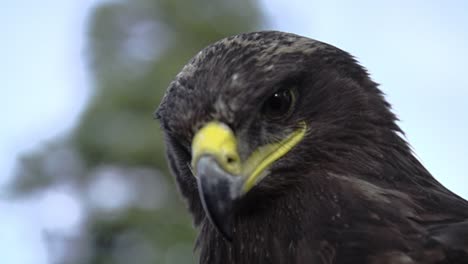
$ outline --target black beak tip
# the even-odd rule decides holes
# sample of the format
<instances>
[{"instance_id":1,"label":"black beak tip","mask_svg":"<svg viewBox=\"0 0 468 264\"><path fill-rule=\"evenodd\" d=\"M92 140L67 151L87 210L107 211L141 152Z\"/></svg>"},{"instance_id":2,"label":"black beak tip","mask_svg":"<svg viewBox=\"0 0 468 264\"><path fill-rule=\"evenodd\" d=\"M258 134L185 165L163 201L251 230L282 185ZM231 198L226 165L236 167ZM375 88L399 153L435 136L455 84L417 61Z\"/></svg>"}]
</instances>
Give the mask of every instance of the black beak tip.
<instances>
[{"instance_id":1,"label":"black beak tip","mask_svg":"<svg viewBox=\"0 0 468 264\"><path fill-rule=\"evenodd\" d=\"M224 195L223 196L222 186L218 186L219 188L214 189L206 190L208 184L203 182L207 179L203 177L199 178L198 183L202 205L205 212L210 221L218 231L226 240L231 241L232 239L231 214L232 205L230 204L233 202Z\"/></svg>"},{"instance_id":2,"label":"black beak tip","mask_svg":"<svg viewBox=\"0 0 468 264\"><path fill-rule=\"evenodd\" d=\"M232 227L232 211L236 193L238 182L238 177L230 174L221 169L215 160L209 157L202 157L197 164L197 180L200 197L205 212L211 222L222 236L228 241L232 241L232 236L233 232Z\"/></svg>"}]
</instances>

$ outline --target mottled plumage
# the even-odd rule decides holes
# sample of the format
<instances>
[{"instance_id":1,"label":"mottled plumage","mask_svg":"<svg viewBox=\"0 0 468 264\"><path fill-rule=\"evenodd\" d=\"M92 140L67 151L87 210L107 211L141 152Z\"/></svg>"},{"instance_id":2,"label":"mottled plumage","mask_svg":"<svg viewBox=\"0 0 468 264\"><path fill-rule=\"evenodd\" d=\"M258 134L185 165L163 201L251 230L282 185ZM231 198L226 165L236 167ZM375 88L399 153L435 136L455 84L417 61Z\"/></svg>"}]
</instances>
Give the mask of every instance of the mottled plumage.
<instances>
[{"instance_id":1,"label":"mottled plumage","mask_svg":"<svg viewBox=\"0 0 468 264\"><path fill-rule=\"evenodd\" d=\"M288 33L270 31L242 34L224 39L209 46L201 51L187 64L170 85L156 115L160 119L166 142L168 159L181 193L185 198L199 233L196 246L200 253L200 264L231 263L377 263L468 263L468 203L442 186L419 162L403 138L395 117L376 84L352 56L336 47L314 40ZM196 177L191 173L192 139L199 129L212 119L230 126L239 142L238 151L242 161L258 147L286 136L302 122L307 124L307 134L291 151L275 162L267 171L268 175L243 196L235 201L229 225L233 228L231 242L224 238L209 220L201 203ZM286 118L273 121L265 118L261 111L264 102L272 93L284 87L293 87L297 92L297 101L291 114Z\"/></svg>"}]
</instances>

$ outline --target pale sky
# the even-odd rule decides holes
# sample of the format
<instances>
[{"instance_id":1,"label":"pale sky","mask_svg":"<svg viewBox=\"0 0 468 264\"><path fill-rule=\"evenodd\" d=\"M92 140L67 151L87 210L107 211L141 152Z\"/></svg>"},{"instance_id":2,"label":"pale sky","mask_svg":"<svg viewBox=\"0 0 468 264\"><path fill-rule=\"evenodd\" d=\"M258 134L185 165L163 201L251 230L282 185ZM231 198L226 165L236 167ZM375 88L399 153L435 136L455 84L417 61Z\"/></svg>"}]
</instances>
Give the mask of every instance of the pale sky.
<instances>
[{"instance_id":1,"label":"pale sky","mask_svg":"<svg viewBox=\"0 0 468 264\"><path fill-rule=\"evenodd\" d=\"M0 71L2 78L2 92L4 120L0 124L0 209L0 246L2 253L1 262L8 264L52 264L44 239L45 231L58 229L69 233L77 224L81 211L76 198L67 190L52 190L39 196L22 201L14 202L4 200L2 187L11 179L15 161L19 154L40 147L42 143L64 133L72 128L85 105L89 90L86 77L82 53L84 48L86 27L85 20L91 5L98 1L90 0L50 0L36 1L19 0L3 2L0 11L0 32L2 39L0 43Z\"/></svg>"},{"instance_id":2,"label":"pale sky","mask_svg":"<svg viewBox=\"0 0 468 264\"><path fill-rule=\"evenodd\" d=\"M468 83L466 76L466 62L468 58L468 1L355 1L261 0L262 4L271 18L272 28L292 32L327 42L351 53L367 68L376 82L380 83L401 120L401 125L420 159L439 181L463 197L468 198L467 176L468 166ZM5 121L0 123L0 187L11 179L14 162L19 153L39 147L45 141L63 133L72 128L84 107L89 93L82 54L84 46L85 20L93 0L55 0L33 1L19 0L4 3L0 10L1 40L0 45L1 64L0 70L2 74ZM55 190L37 200L14 203L0 200L0 248L10 248L2 253L2 263L21 264L43 264L51 262L41 236L45 228L61 223L65 230L68 222L73 227L79 217L79 206L66 190ZM62 216L56 213L62 210L70 210Z\"/></svg>"},{"instance_id":3,"label":"pale sky","mask_svg":"<svg viewBox=\"0 0 468 264\"><path fill-rule=\"evenodd\" d=\"M91 1L73 0L60 1L56 0L36 1L19 0L4 3L0 11L1 34L2 38L0 49L2 61L0 68L2 74L4 106L6 118L0 125L0 166L2 170L0 174L0 185L10 179L14 160L20 152L26 151L39 146L44 140L53 138L72 127L84 105L88 90L82 54L84 46L85 16Z\"/></svg>"}]
</instances>

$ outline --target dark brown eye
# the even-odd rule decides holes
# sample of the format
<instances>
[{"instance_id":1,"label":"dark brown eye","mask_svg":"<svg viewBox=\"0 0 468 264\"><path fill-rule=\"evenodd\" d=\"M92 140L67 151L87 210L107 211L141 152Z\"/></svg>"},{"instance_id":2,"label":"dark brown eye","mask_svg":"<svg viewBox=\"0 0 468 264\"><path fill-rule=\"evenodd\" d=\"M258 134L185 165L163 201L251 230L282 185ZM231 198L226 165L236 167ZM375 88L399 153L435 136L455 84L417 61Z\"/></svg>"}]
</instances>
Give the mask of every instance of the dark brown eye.
<instances>
[{"instance_id":1,"label":"dark brown eye","mask_svg":"<svg viewBox=\"0 0 468 264\"><path fill-rule=\"evenodd\" d=\"M278 119L287 117L292 111L296 100L294 91L291 89L280 89L268 98L265 102L262 109L263 114L268 118L273 119Z\"/></svg>"}]
</instances>

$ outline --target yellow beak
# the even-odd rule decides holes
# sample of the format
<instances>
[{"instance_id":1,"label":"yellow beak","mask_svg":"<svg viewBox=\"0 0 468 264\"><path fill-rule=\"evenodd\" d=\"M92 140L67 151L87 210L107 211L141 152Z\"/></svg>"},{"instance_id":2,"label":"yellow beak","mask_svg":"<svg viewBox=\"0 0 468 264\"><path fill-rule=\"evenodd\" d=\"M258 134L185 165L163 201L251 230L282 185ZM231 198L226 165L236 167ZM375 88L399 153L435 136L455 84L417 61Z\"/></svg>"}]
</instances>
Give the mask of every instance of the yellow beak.
<instances>
[{"instance_id":1,"label":"yellow beak","mask_svg":"<svg viewBox=\"0 0 468 264\"><path fill-rule=\"evenodd\" d=\"M197 163L202 156L211 156L219 165L226 172L236 177L242 178L242 193L246 193L265 176L265 172L270 165L290 151L295 145L299 143L306 133L306 126L304 122L301 123L301 127L280 141L261 146L254 151L245 161L241 162L238 152L238 144L233 132L227 125L217 122L209 122L197 132L192 141L192 168L197 172Z\"/></svg>"},{"instance_id":2,"label":"yellow beak","mask_svg":"<svg viewBox=\"0 0 468 264\"><path fill-rule=\"evenodd\" d=\"M302 122L300 128L293 132L281 141L268 144L258 147L245 161L241 161L238 151L237 139L232 131L227 125L217 122L210 122L200 129L193 138L192 145L192 168L194 173L197 178L198 190L202 204L207 216L213 224L226 239L231 240L232 232L230 224L233 204L234 201L246 193L268 174L267 171L270 165L290 151L293 147L299 143L306 133L307 128L304 122Z\"/></svg>"},{"instance_id":3,"label":"yellow beak","mask_svg":"<svg viewBox=\"0 0 468 264\"><path fill-rule=\"evenodd\" d=\"M236 138L233 132L227 125L217 122L209 122L197 132L192 141L192 160L191 164L195 175L197 179L199 193L202 204L207 215L213 224L226 239L230 240L232 234L230 221L231 217L233 202L253 188L260 180L267 175L266 171L274 162L290 151L293 147L299 143L306 133L306 127L305 123L301 123L301 127L280 141L261 146L254 150L248 158L244 161L241 160L238 152L238 146Z\"/></svg>"}]
</instances>

